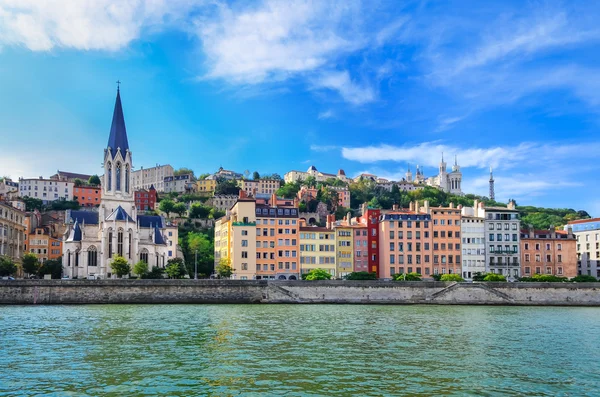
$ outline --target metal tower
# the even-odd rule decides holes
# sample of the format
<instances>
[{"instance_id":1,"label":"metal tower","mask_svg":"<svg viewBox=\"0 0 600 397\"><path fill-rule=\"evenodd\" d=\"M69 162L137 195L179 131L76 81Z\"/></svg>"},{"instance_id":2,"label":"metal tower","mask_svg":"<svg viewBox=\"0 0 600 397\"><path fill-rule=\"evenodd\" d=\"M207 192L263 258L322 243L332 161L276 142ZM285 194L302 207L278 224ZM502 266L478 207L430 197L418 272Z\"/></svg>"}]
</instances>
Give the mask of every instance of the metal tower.
<instances>
[{"instance_id":1,"label":"metal tower","mask_svg":"<svg viewBox=\"0 0 600 397\"><path fill-rule=\"evenodd\" d=\"M494 184L493 172L492 167L490 167L490 171L489 188L489 199L495 201L495 197Z\"/></svg>"}]
</instances>

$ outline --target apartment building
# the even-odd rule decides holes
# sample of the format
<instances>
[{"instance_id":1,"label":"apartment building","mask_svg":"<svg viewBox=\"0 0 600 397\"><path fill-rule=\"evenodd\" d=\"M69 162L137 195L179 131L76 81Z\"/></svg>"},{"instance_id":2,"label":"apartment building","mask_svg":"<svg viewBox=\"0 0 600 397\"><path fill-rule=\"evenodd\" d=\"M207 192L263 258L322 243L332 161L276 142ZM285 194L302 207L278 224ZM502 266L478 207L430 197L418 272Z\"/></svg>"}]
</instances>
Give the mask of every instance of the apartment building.
<instances>
[{"instance_id":1,"label":"apartment building","mask_svg":"<svg viewBox=\"0 0 600 397\"><path fill-rule=\"evenodd\" d=\"M472 279L473 276L479 273L482 274L486 272L485 249L485 219L481 217L463 215L461 219L462 253L462 277L465 279Z\"/></svg>"},{"instance_id":2,"label":"apartment building","mask_svg":"<svg viewBox=\"0 0 600 397\"><path fill-rule=\"evenodd\" d=\"M425 200L425 207L422 208L422 212L430 214L432 222L433 244L433 274L462 274L461 268L462 264L461 257L462 253L461 242L461 209L457 208L452 204L448 207L436 207L430 208L428 202Z\"/></svg>"},{"instance_id":3,"label":"apartment building","mask_svg":"<svg viewBox=\"0 0 600 397\"><path fill-rule=\"evenodd\" d=\"M133 190L149 189L153 185L158 192L165 192L164 182L165 178L172 177L174 174L174 170L172 166L168 165L157 165L154 167L146 168L142 167L138 170L132 171L131 176Z\"/></svg>"},{"instance_id":4,"label":"apartment building","mask_svg":"<svg viewBox=\"0 0 600 397\"><path fill-rule=\"evenodd\" d=\"M207 200L206 204L215 208L221 211L226 211L232 208L237 201L239 197L238 195L216 195Z\"/></svg>"},{"instance_id":5,"label":"apartment building","mask_svg":"<svg viewBox=\"0 0 600 397\"><path fill-rule=\"evenodd\" d=\"M487 271L504 275L510 278L521 277L520 254L520 226L519 213L515 208L514 202L510 202L507 207L485 207L485 232L487 257L486 267Z\"/></svg>"},{"instance_id":6,"label":"apartment building","mask_svg":"<svg viewBox=\"0 0 600 397\"><path fill-rule=\"evenodd\" d=\"M195 187L192 176L191 174L184 174L186 175L169 176L164 178L163 183L165 193L169 193L173 192L178 193L184 193L193 191Z\"/></svg>"},{"instance_id":7,"label":"apartment building","mask_svg":"<svg viewBox=\"0 0 600 397\"><path fill-rule=\"evenodd\" d=\"M378 227L379 243L379 267L378 278L390 279L395 275L415 272L429 278L433 271L432 242L432 215L425 213L415 212L412 204L409 210L399 210L396 205L392 211L385 212L380 215Z\"/></svg>"},{"instance_id":8,"label":"apartment building","mask_svg":"<svg viewBox=\"0 0 600 397\"><path fill-rule=\"evenodd\" d=\"M578 264L578 275L590 275L600 279L600 218L578 220L569 222L564 229L572 228L572 231L576 238L576 248Z\"/></svg>"},{"instance_id":9,"label":"apartment building","mask_svg":"<svg viewBox=\"0 0 600 397\"><path fill-rule=\"evenodd\" d=\"M280 180L274 179L245 180L243 179L238 181L238 185L241 189L245 191L248 196L265 195L270 195L275 194L281 185Z\"/></svg>"},{"instance_id":10,"label":"apartment building","mask_svg":"<svg viewBox=\"0 0 600 397\"><path fill-rule=\"evenodd\" d=\"M56 174L52 175L49 179L57 181L72 182L74 183L77 179L85 183L87 183L92 175L69 172L62 171L58 170Z\"/></svg>"},{"instance_id":11,"label":"apartment building","mask_svg":"<svg viewBox=\"0 0 600 397\"><path fill-rule=\"evenodd\" d=\"M198 180L196 182L196 190L198 195L203 196L211 196L214 194L217 184L216 180L214 179L210 179L206 178L208 179L204 179Z\"/></svg>"},{"instance_id":12,"label":"apartment building","mask_svg":"<svg viewBox=\"0 0 600 397\"><path fill-rule=\"evenodd\" d=\"M60 181L49 179L44 179L41 177L37 179L33 178L27 179L19 178L19 197L29 197L41 199L44 205L56 200L73 200L73 194L74 182Z\"/></svg>"},{"instance_id":13,"label":"apartment building","mask_svg":"<svg viewBox=\"0 0 600 397\"><path fill-rule=\"evenodd\" d=\"M578 263L576 246L577 242L571 228L564 230L536 230L529 228L520 231L521 265L521 275L525 277L530 277L536 274L544 274L570 278L578 275Z\"/></svg>"},{"instance_id":14,"label":"apartment building","mask_svg":"<svg viewBox=\"0 0 600 397\"><path fill-rule=\"evenodd\" d=\"M354 245L353 226L341 224L333 226L335 233L336 261L336 268L337 278L342 278L353 272L354 264L354 257L353 253L354 249Z\"/></svg>"},{"instance_id":15,"label":"apartment building","mask_svg":"<svg viewBox=\"0 0 600 397\"><path fill-rule=\"evenodd\" d=\"M156 202L158 201L157 192L152 184L149 189L142 189L134 191L135 202L136 208L140 211L151 211L155 209Z\"/></svg>"},{"instance_id":16,"label":"apartment building","mask_svg":"<svg viewBox=\"0 0 600 397\"><path fill-rule=\"evenodd\" d=\"M227 215L217 220L215 224L215 261L216 265L223 258L229 258L234 271L233 278L244 279L269 279L296 280L300 278L299 230L298 205L297 201L279 198L273 195L268 199L257 199L248 197L242 189L238 198Z\"/></svg>"},{"instance_id":17,"label":"apartment building","mask_svg":"<svg viewBox=\"0 0 600 397\"><path fill-rule=\"evenodd\" d=\"M299 230L300 242L300 266L301 274L305 274L314 269L319 268L328 271L334 279L337 277L336 268L336 248L335 231L324 227L308 226L300 226Z\"/></svg>"},{"instance_id":18,"label":"apartment building","mask_svg":"<svg viewBox=\"0 0 600 397\"><path fill-rule=\"evenodd\" d=\"M7 256L16 263L20 263L25 249L25 213L22 211L5 202L0 202L0 256Z\"/></svg>"},{"instance_id":19,"label":"apartment building","mask_svg":"<svg viewBox=\"0 0 600 397\"><path fill-rule=\"evenodd\" d=\"M73 189L73 200L78 201L79 205L83 207L95 207L100 205L101 195L101 186L85 186L75 186Z\"/></svg>"},{"instance_id":20,"label":"apartment building","mask_svg":"<svg viewBox=\"0 0 600 397\"><path fill-rule=\"evenodd\" d=\"M354 261L353 272L369 272L368 253L368 229L366 225L361 224L353 225L353 237L354 257Z\"/></svg>"}]
</instances>

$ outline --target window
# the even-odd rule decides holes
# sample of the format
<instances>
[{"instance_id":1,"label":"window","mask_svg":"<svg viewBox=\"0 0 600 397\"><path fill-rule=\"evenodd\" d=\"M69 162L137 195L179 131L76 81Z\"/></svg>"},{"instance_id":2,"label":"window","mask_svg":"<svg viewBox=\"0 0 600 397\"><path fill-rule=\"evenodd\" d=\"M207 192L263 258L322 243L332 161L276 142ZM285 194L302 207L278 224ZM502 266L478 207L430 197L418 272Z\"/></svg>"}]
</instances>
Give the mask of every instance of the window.
<instances>
[{"instance_id":1,"label":"window","mask_svg":"<svg viewBox=\"0 0 600 397\"><path fill-rule=\"evenodd\" d=\"M118 255L123 256L123 232L121 231L118 232L117 245L117 251Z\"/></svg>"},{"instance_id":2,"label":"window","mask_svg":"<svg viewBox=\"0 0 600 397\"><path fill-rule=\"evenodd\" d=\"M140 254L140 260L146 263L149 263L148 258L148 251L146 249L142 249L142 250Z\"/></svg>"},{"instance_id":3,"label":"window","mask_svg":"<svg viewBox=\"0 0 600 397\"><path fill-rule=\"evenodd\" d=\"M88 260L87 262L88 266L97 266L97 251L95 246L90 246L88 249Z\"/></svg>"},{"instance_id":4,"label":"window","mask_svg":"<svg viewBox=\"0 0 600 397\"><path fill-rule=\"evenodd\" d=\"M113 235L112 231L109 231L108 236L108 257L111 258L112 258L112 249L113 251L112 240Z\"/></svg>"}]
</instances>

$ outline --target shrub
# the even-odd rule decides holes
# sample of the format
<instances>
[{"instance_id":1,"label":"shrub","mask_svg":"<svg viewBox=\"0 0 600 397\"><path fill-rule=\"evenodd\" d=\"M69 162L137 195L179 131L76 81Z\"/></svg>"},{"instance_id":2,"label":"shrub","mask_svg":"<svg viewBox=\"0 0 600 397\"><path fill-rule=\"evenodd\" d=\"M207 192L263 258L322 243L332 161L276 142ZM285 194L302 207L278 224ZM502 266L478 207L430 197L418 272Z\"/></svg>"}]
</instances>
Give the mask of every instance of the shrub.
<instances>
[{"instance_id":1,"label":"shrub","mask_svg":"<svg viewBox=\"0 0 600 397\"><path fill-rule=\"evenodd\" d=\"M461 282L465 280L458 274L443 274L441 277L441 281L450 282Z\"/></svg>"},{"instance_id":2,"label":"shrub","mask_svg":"<svg viewBox=\"0 0 600 397\"><path fill-rule=\"evenodd\" d=\"M432 278L436 281L440 281L442 276L442 274L432 274L431 277Z\"/></svg>"},{"instance_id":3,"label":"shrub","mask_svg":"<svg viewBox=\"0 0 600 397\"><path fill-rule=\"evenodd\" d=\"M305 280L309 281L320 280L327 280L331 279L331 274L327 271L326 270L317 268L318 269L312 269L309 273L305 274L302 275L302 279Z\"/></svg>"},{"instance_id":4,"label":"shrub","mask_svg":"<svg viewBox=\"0 0 600 397\"><path fill-rule=\"evenodd\" d=\"M486 273L477 272L473 275L472 280L475 281L484 281L484 280L487 275Z\"/></svg>"},{"instance_id":5,"label":"shrub","mask_svg":"<svg viewBox=\"0 0 600 397\"><path fill-rule=\"evenodd\" d=\"M413 272L412 273L402 274L402 273L393 275L393 279L396 281L421 281L421 275L417 273Z\"/></svg>"},{"instance_id":6,"label":"shrub","mask_svg":"<svg viewBox=\"0 0 600 397\"><path fill-rule=\"evenodd\" d=\"M364 272L353 272L349 274L344 278L347 280L376 280L377 278L377 274L373 272L373 273L362 271Z\"/></svg>"},{"instance_id":7,"label":"shrub","mask_svg":"<svg viewBox=\"0 0 600 397\"><path fill-rule=\"evenodd\" d=\"M598 281L595 277L588 275L580 275L571 279L570 281L575 282L598 282Z\"/></svg>"},{"instance_id":8,"label":"shrub","mask_svg":"<svg viewBox=\"0 0 600 397\"><path fill-rule=\"evenodd\" d=\"M17 265L8 257L0 257L0 276L10 276L16 273L17 271Z\"/></svg>"},{"instance_id":9,"label":"shrub","mask_svg":"<svg viewBox=\"0 0 600 397\"><path fill-rule=\"evenodd\" d=\"M506 278L504 275L493 273L488 273L490 274L486 274L483 280L483 281L490 282L506 282Z\"/></svg>"},{"instance_id":10,"label":"shrub","mask_svg":"<svg viewBox=\"0 0 600 397\"><path fill-rule=\"evenodd\" d=\"M564 277L560 277L552 275L544 274L536 274L531 277L523 277L519 279L519 281L524 282L564 282L568 281L568 278Z\"/></svg>"},{"instance_id":11,"label":"shrub","mask_svg":"<svg viewBox=\"0 0 600 397\"><path fill-rule=\"evenodd\" d=\"M143 278L148 272L148 264L144 261L141 260L135 264L133 268L133 273L137 275L139 278Z\"/></svg>"},{"instance_id":12,"label":"shrub","mask_svg":"<svg viewBox=\"0 0 600 397\"><path fill-rule=\"evenodd\" d=\"M142 276L142 278L147 279L163 279L164 277L164 269L161 268L156 266L153 266L151 271Z\"/></svg>"},{"instance_id":13,"label":"shrub","mask_svg":"<svg viewBox=\"0 0 600 397\"><path fill-rule=\"evenodd\" d=\"M131 271L131 267L127 260L123 256L117 255L116 255L110 265L112 272L116 274L119 278L130 273Z\"/></svg>"}]
</instances>

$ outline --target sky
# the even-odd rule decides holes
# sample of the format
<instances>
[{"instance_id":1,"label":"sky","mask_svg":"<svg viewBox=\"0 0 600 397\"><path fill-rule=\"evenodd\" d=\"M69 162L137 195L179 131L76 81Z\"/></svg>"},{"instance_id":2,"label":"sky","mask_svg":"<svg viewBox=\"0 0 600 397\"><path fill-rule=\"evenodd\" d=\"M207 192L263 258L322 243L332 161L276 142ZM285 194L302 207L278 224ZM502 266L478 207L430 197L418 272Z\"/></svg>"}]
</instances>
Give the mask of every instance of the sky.
<instances>
[{"instance_id":1,"label":"sky","mask_svg":"<svg viewBox=\"0 0 600 397\"><path fill-rule=\"evenodd\" d=\"M0 174L14 178L47 177L59 170L100 175L116 94L116 80L121 80L121 94L134 168L163 164L191 168L198 174L216 171L220 166L240 172L280 173L314 167L330 174L342 169L351 177L366 171L395 181L404 177L407 167L423 166L426 176L435 175L443 152L449 168L456 157L463 173L463 192L488 195L489 166L494 168L496 200L516 199L517 204L582 209L600 217L599 161L600 89L600 3L593 1L354 1L327 1L111 0L0 0Z\"/></svg>"}]
</instances>

